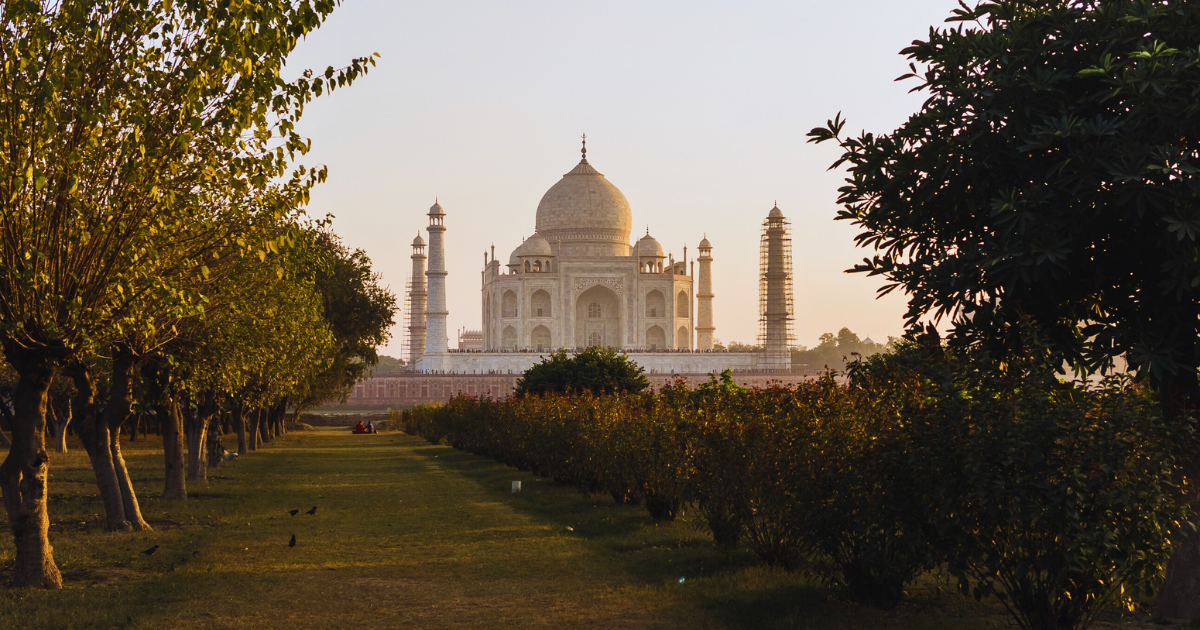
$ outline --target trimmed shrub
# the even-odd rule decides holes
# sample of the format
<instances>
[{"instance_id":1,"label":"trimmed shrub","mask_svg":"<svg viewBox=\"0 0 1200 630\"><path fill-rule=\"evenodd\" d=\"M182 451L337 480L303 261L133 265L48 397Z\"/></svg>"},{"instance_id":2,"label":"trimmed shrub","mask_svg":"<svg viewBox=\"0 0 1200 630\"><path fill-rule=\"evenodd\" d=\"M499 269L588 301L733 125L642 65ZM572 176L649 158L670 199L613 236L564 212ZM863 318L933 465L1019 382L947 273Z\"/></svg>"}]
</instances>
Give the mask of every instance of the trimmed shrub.
<instances>
[{"instance_id":1,"label":"trimmed shrub","mask_svg":"<svg viewBox=\"0 0 1200 630\"><path fill-rule=\"evenodd\" d=\"M895 352L854 365L844 386L832 375L794 387L744 391L727 374L691 391L679 381L656 395L639 393L528 395L499 402L457 396L444 406L425 405L400 413L406 431L574 485L587 492L606 492L618 502L640 503L656 519L671 519L690 508L699 514L719 545L745 544L766 563L790 570L806 569L844 590L852 598L887 610L900 602L905 586L926 569L945 563L967 595L1000 597L1022 628L1033 630L1085 629L1098 610L1149 592L1159 580L1187 515L1181 497L1187 493L1175 462L1194 444L1192 420L1168 425L1147 393L1125 380L1113 379L1093 391L1061 382L1045 366L1032 361L1009 363L1000 371L987 358L927 341L902 343Z\"/></svg>"}]
</instances>

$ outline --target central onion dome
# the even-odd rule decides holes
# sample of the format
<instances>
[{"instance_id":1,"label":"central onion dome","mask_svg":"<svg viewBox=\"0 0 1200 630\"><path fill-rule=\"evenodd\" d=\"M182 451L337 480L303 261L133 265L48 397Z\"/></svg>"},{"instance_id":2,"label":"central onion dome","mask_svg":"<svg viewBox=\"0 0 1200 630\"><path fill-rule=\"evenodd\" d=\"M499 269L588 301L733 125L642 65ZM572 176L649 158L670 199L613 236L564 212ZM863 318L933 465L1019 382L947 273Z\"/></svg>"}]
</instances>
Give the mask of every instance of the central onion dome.
<instances>
[{"instance_id":1,"label":"central onion dome","mask_svg":"<svg viewBox=\"0 0 1200 630\"><path fill-rule=\"evenodd\" d=\"M622 192L588 163L585 145L581 162L545 193L538 206L536 218L536 232L549 242L557 244L562 253L584 256L628 256L632 252L629 242L632 226L631 207Z\"/></svg>"}]
</instances>

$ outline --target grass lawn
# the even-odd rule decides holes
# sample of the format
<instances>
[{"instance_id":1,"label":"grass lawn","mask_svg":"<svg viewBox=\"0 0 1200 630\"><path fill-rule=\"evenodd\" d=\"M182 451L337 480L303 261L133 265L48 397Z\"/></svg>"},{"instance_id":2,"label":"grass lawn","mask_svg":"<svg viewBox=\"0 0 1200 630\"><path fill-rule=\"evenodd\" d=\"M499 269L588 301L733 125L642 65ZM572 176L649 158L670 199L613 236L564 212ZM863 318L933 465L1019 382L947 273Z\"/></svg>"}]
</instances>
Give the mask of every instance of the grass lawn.
<instances>
[{"instance_id":1,"label":"grass lawn","mask_svg":"<svg viewBox=\"0 0 1200 630\"><path fill-rule=\"evenodd\" d=\"M899 611L883 613L847 602L832 591L799 576L762 568L748 552L723 552L687 518L656 525L639 507L615 506L607 496L585 496L571 488L396 432L362 437L329 428L287 436L215 472L207 486L190 485L187 501L163 501L161 444L153 437L126 444L124 450L152 533L105 533L90 465L79 445L51 460L51 538L67 587L61 591L0 589L0 628L509 628L634 628L963 629L1011 627L997 603L962 599L933 576L916 585ZM7 534L0 541L0 570L12 571L13 543ZM1154 627L1146 623L1114 617L1096 627ZM316 515L289 516L287 510L315 507ZM523 481L522 493L510 494L513 480ZM149 556L139 552L157 544L158 552Z\"/></svg>"}]
</instances>

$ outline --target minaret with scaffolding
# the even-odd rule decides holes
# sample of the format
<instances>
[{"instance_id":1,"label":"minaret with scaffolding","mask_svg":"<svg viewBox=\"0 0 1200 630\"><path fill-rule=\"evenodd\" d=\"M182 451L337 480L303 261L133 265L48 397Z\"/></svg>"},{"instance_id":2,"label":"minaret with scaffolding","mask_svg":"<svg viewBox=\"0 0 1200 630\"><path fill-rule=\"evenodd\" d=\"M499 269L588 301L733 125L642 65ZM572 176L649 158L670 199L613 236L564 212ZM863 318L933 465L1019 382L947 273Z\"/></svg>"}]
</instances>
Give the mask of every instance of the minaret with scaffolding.
<instances>
[{"instance_id":1,"label":"minaret with scaffolding","mask_svg":"<svg viewBox=\"0 0 1200 630\"><path fill-rule=\"evenodd\" d=\"M425 352L426 336L426 307L427 295L425 277L425 242L418 233L412 244L413 249L412 260L412 270L407 289L407 303L406 315L407 323L406 330L408 338L408 366L413 367Z\"/></svg>"},{"instance_id":2,"label":"minaret with scaffolding","mask_svg":"<svg viewBox=\"0 0 1200 630\"><path fill-rule=\"evenodd\" d=\"M791 366L791 356L790 347L793 342L792 322L793 318L791 241L790 236L790 224L776 204L763 223L760 244L760 324L759 341L763 343L765 351L764 368L772 370L788 370Z\"/></svg>"}]
</instances>

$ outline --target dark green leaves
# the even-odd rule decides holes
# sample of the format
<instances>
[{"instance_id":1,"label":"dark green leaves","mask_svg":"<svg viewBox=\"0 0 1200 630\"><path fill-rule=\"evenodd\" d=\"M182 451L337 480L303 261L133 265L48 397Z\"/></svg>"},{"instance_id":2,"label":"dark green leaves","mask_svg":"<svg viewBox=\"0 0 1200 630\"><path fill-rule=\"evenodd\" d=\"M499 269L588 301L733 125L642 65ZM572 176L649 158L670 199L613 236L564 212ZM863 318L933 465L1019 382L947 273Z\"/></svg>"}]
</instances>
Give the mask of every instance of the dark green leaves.
<instances>
[{"instance_id":1,"label":"dark green leaves","mask_svg":"<svg viewBox=\"0 0 1200 630\"><path fill-rule=\"evenodd\" d=\"M950 20L960 27L938 30L902 51L913 61L906 78L918 78L929 99L905 124L889 134L843 137L841 116L809 133L812 142L838 141L843 153L833 166L848 168L838 218L862 228L856 243L878 252L852 270L886 278L885 291L901 287L909 296L908 322L911 327L929 317L951 317L961 340L985 342L994 350L1019 347L1018 321L1035 321L1058 356L1070 364L1092 370L1105 369L1113 355L1153 346L1154 352L1139 351L1133 364L1155 379L1167 377L1166 366L1196 369L1200 288L1194 282L1200 257L1200 177L1195 166L1200 150L1200 6L1159 1L1096 3L1067 0L1001 0L957 8ZM1153 366L1136 358L1156 356Z\"/></svg>"}]
</instances>

